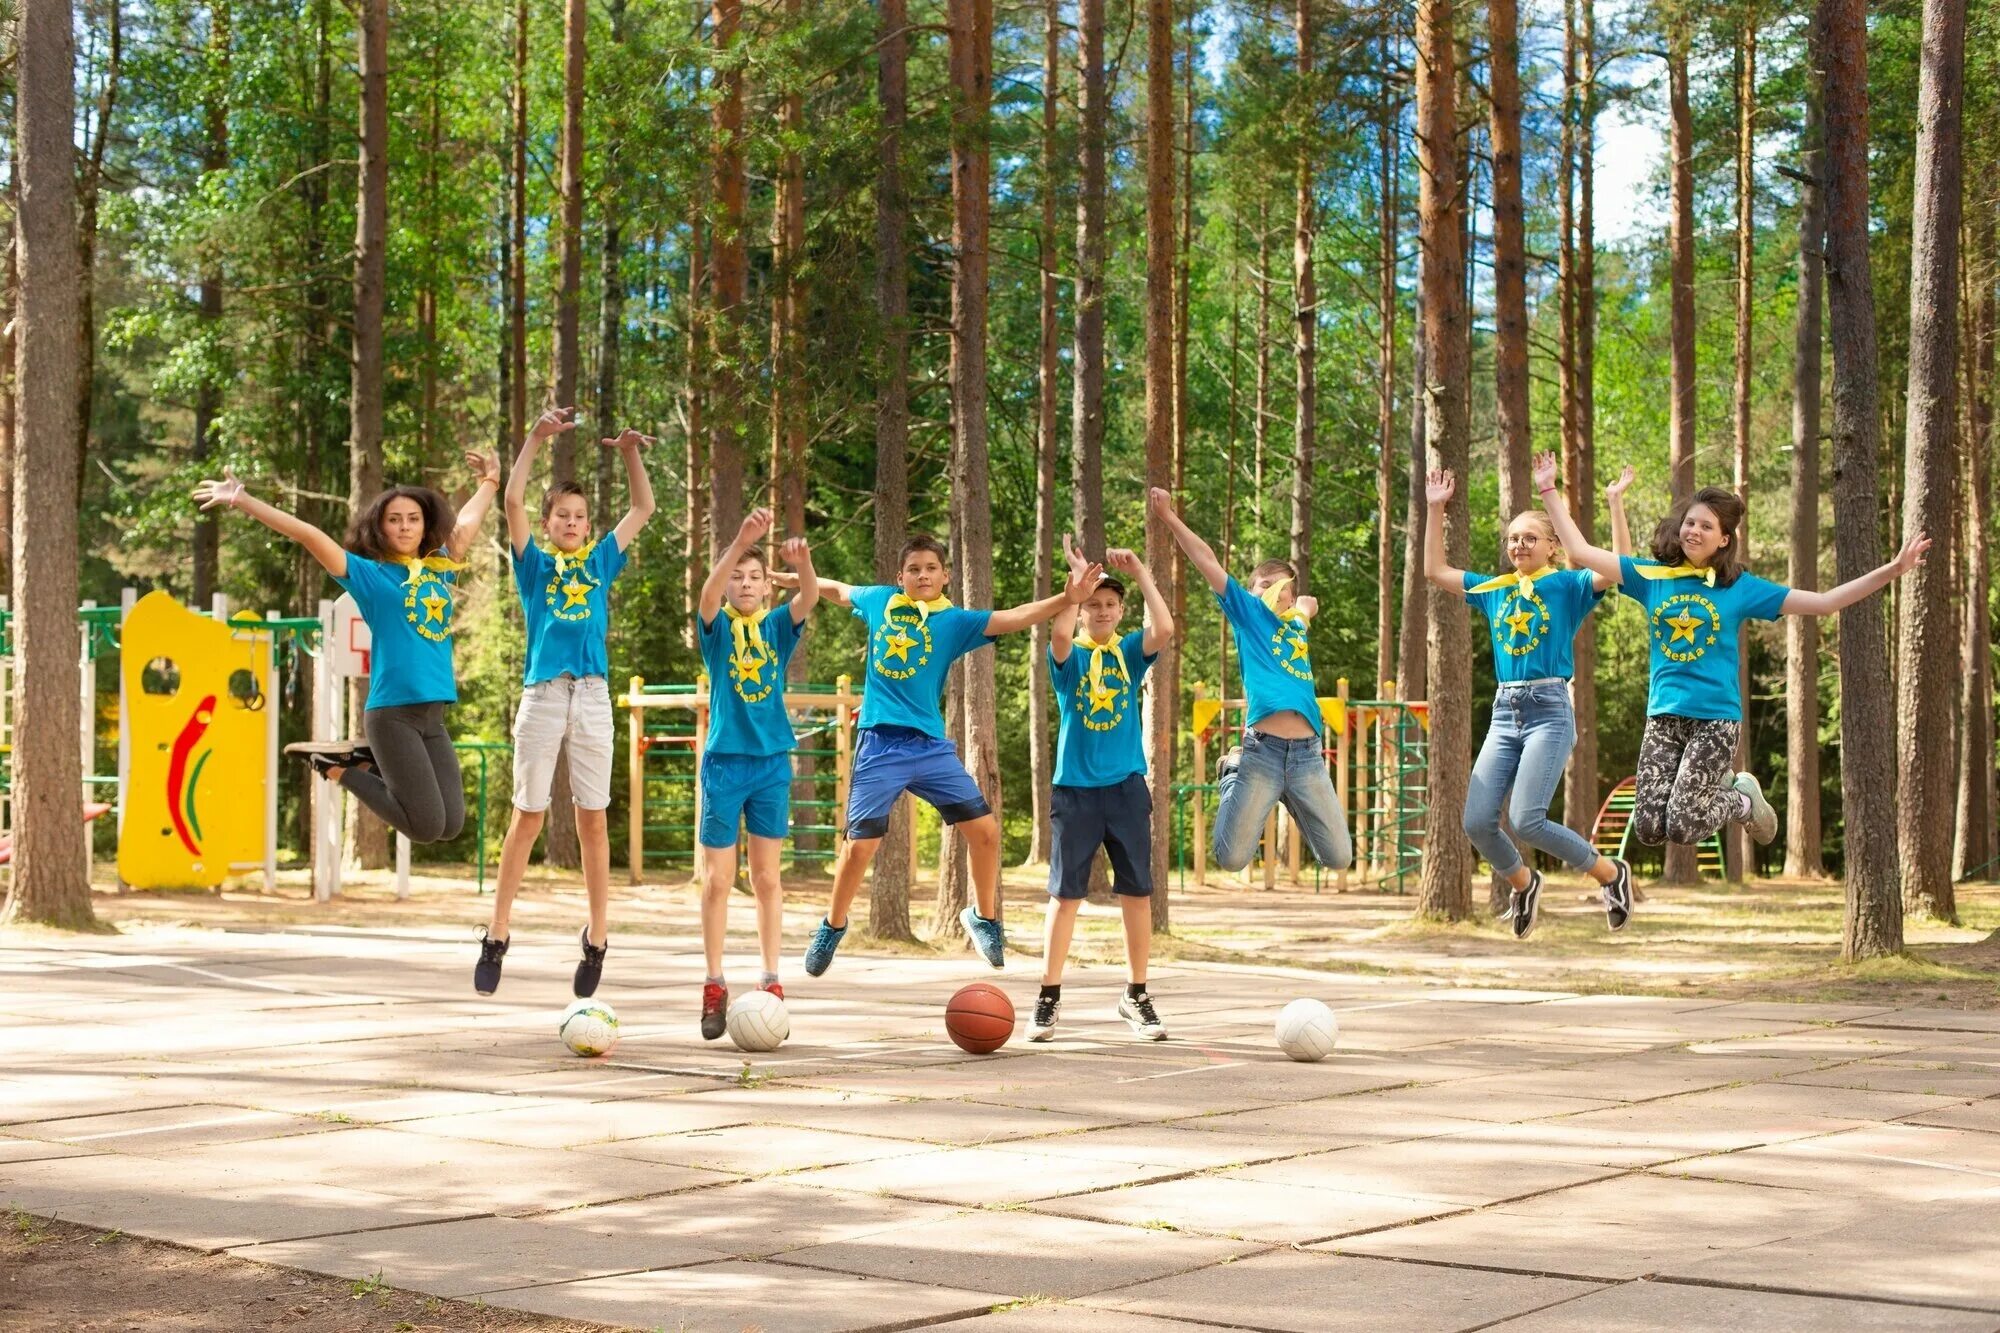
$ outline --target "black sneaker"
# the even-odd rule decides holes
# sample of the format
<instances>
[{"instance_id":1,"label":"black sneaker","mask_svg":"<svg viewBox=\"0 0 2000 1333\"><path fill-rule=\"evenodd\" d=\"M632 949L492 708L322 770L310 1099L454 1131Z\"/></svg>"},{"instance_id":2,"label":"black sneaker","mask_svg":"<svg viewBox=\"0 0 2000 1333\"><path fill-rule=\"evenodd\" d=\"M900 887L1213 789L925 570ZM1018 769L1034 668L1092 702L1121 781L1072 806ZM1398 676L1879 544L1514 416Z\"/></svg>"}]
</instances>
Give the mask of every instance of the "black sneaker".
<instances>
[{"instance_id":1,"label":"black sneaker","mask_svg":"<svg viewBox=\"0 0 2000 1333\"><path fill-rule=\"evenodd\" d=\"M1630 866L1625 860L1613 858L1616 875L1613 881L1602 886L1601 891L1609 929L1615 932L1623 928L1631 915L1633 900Z\"/></svg>"},{"instance_id":2,"label":"black sneaker","mask_svg":"<svg viewBox=\"0 0 2000 1333\"><path fill-rule=\"evenodd\" d=\"M1060 1011L1060 1000L1053 996L1043 995L1038 997L1028 1031L1029 1041L1044 1042L1051 1040L1055 1033Z\"/></svg>"},{"instance_id":3,"label":"black sneaker","mask_svg":"<svg viewBox=\"0 0 2000 1333\"><path fill-rule=\"evenodd\" d=\"M1513 908L1511 923L1515 940L1524 940L1532 934L1538 922L1539 902L1543 886L1540 872L1531 870L1530 882L1525 889L1517 890L1513 893Z\"/></svg>"},{"instance_id":4,"label":"black sneaker","mask_svg":"<svg viewBox=\"0 0 2000 1333\"><path fill-rule=\"evenodd\" d=\"M1118 1007L1118 1015L1126 1021L1137 1035L1144 1040L1157 1041L1166 1040L1168 1033L1156 1012L1149 993L1143 991L1136 996L1128 994L1122 999Z\"/></svg>"},{"instance_id":5,"label":"black sneaker","mask_svg":"<svg viewBox=\"0 0 2000 1333\"><path fill-rule=\"evenodd\" d=\"M488 997L496 991L501 978L503 960L510 943L509 939L492 939L482 927L480 956L475 968L474 981L476 993Z\"/></svg>"},{"instance_id":6,"label":"black sneaker","mask_svg":"<svg viewBox=\"0 0 2000 1333\"><path fill-rule=\"evenodd\" d=\"M726 1030L728 991L724 985L704 982L700 1021L701 1036L706 1040L713 1041L723 1036Z\"/></svg>"},{"instance_id":7,"label":"black sneaker","mask_svg":"<svg viewBox=\"0 0 2000 1333\"><path fill-rule=\"evenodd\" d=\"M608 937L605 945L593 947L588 938L587 925L581 934L582 957L576 968L573 981L573 993L578 998L587 998L593 995L598 986L608 946Z\"/></svg>"}]
</instances>

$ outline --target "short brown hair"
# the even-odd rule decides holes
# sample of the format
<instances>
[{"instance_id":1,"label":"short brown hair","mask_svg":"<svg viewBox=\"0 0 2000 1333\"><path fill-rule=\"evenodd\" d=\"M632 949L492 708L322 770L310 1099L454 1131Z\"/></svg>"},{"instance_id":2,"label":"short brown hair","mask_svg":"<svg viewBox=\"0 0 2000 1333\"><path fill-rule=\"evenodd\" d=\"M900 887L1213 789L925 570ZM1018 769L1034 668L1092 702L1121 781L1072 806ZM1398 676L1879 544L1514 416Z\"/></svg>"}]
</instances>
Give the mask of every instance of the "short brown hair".
<instances>
[{"instance_id":1,"label":"short brown hair","mask_svg":"<svg viewBox=\"0 0 2000 1333\"><path fill-rule=\"evenodd\" d=\"M1296 578L1296 570L1289 561L1277 557L1260 562L1252 571L1252 583L1257 582L1269 576L1280 576L1284 578Z\"/></svg>"},{"instance_id":2,"label":"short brown hair","mask_svg":"<svg viewBox=\"0 0 2000 1333\"><path fill-rule=\"evenodd\" d=\"M735 563L739 565L747 561L755 561L768 574L770 566L762 547L758 546L750 546L738 559Z\"/></svg>"},{"instance_id":3,"label":"short brown hair","mask_svg":"<svg viewBox=\"0 0 2000 1333\"><path fill-rule=\"evenodd\" d=\"M397 485L382 491L352 518L343 543L345 550L372 560L386 560L392 556L382 533L383 518L390 503L399 498L411 500L419 506L424 518L424 532L419 553L428 554L447 547L456 515L444 496L427 487Z\"/></svg>"},{"instance_id":4,"label":"short brown hair","mask_svg":"<svg viewBox=\"0 0 2000 1333\"><path fill-rule=\"evenodd\" d=\"M902 546L897 556L897 568L901 568L912 554L926 551L936 555L941 564L949 568L950 558L947 548L936 538L928 534L920 533L911 536Z\"/></svg>"},{"instance_id":5,"label":"short brown hair","mask_svg":"<svg viewBox=\"0 0 2000 1333\"><path fill-rule=\"evenodd\" d=\"M1122 581L1110 575L1105 575L1092 593L1107 591L1113 593L1122 603L1126 598L1127 591L1126 586Z\"/></svg>"},{"instance_id":6,"label":"short brown hair","mask_svg":"<svg viewBox=\"0 0 2000 1333\"><path fill-rule=\"evenodd\" d=\"M575 480L565 480L552 483L545 491L541 506L541 519L545 522L549 519L556 501L566 495L574 495L585 500L588 508L588 496L583 487Z\"/></svg>"},{"instance_id":7,"label":"short brown hair","mask_svg":"<svg viewBox=\"0 0 2000 1333\"><path fill-rule=\"evenodd\" d=\"M1727 542L1708 564L1714 570L1716 585L1729 586L1741 571L1740 528L1747 507L1734 492L1718 487L1703 487L1690 496L1675 503L1656 529L1651 546L1653 557L1662 564L1675 565L1687 562L1680 540L1680 529L1688 512L1697 504L1707 506L1715 515Z\"/></svg>"}]
</instances>

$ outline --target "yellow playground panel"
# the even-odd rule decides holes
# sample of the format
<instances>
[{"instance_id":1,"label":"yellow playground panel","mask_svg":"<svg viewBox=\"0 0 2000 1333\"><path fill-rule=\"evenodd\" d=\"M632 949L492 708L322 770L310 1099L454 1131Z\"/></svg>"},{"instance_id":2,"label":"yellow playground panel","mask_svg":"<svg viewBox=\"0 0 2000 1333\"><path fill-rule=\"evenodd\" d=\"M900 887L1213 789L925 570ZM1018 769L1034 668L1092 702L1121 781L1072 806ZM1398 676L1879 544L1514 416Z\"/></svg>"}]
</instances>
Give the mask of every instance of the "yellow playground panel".
<instances>
[{"instance_id":1,"label":"yellow playground panel","mask_svg":"<svg viewBox=\"0 0 2000 1333\"><path fill-rule=\"evenodd\" d=\"M699 770L709 731L710 698L708 677L699 674L693 684L648 685L642 677L631 677L627 694L617 701L628 710L629 833L628 860L630 883L640 883L648 855L655 861L685 861L696 871L694 849L701 816ZM862 698L845 675L830 686L809 684L786 690L785 699L795 730L793 818L788 850L792 861L831 860L844 829L844 815L851 776L855 724Z\"/></svg>"},{"instance_id":2,"label":"yellow playground panel","mask_svg":"<svg viewBox=\"0 0 2000 1333\"><path fill-rule=\"evenodd\" d=\"M1326 738L1326 756L1355 849L1353 867L1333 874L1335 888L1344 891L1358 878L1362 883L1394 882L1399 889L1420 860L1427 799L1429 718L1427 704L1396 700L1393 682L1385 684L1386 700L1352 700L1348 680L1340 678L1335 695L1318 698ZM1207 885L1217 766L1242 729L1247 716L1245 699L1211 697L1207 686L1195 684L1191 715L1195 781L1178 790L1193 799L1182 804L1192 835L1182 843L1190 852L1194 884ZM1267 819L1258 856L1243 873L1247 884L1258 871L1264 888L1275 887L1281 863L1289 885L1303 883L1301 841L1281 805Z\"/></svg>"},{"instance_id":3,"label":"yellow playground panel","mask_svg":"<svg viewBox=\"0 0 2000 1333\"><path fill-rule=\"evenodd\" d=\"M210 887L220 884L232 870L265 864L274 733L266 689L272 681L273 633L239 621L234 625L190 612L165 592L154 591L135 602L121 629L121 667L125 713L120 722L129 738L129 762L118 856L120 878L135 888Z\"/></svg>"}]
</instances>

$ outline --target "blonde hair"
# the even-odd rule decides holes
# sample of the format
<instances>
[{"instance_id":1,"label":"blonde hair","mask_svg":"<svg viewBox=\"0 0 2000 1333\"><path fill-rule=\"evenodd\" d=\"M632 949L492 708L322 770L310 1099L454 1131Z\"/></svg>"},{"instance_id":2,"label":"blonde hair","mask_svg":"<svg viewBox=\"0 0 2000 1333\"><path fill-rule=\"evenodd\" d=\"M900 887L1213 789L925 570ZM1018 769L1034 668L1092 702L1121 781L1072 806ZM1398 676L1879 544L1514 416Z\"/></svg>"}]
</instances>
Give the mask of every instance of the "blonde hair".
<instances>
[{"instance_id":1,"label":"blonde hair","mask_svg":"<svg viewBox=\"0 0 2000 1333\"><path fill-rule=\"evenodd\" d=\"M1567 557L1553 524L1547 513L1539 509L1529 509L1524 511L1508 524L1509 531L1515 522L1526 518L1552 546L1549 564L1557 568L1568 568Z\"/></svg>"}]
</instances>

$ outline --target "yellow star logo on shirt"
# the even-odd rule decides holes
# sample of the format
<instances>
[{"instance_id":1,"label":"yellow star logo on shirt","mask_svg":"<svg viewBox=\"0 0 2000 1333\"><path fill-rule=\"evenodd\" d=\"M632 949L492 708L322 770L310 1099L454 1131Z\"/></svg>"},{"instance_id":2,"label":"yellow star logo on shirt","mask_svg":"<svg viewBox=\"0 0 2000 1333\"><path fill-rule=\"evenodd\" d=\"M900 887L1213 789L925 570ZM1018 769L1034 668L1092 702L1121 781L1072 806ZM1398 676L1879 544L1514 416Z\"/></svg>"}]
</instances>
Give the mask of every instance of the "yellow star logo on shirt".
<instances>
[{"instance_id":1,"label":"yellow star logo on shirt","mask_svg":"<svg viewBox=\"0 0 2000 1333\"><path fill-rule=\"evenodd\" d=\"M566 610L574 606L586 604L588 594L592 590L592 586L573 579L569 582L563 585L561 589L566 599L561 609Z\"/></svg>"},{"instance_id":2,"label":"yellow star logo on shirt","mask_svg":"<svg viewBox=\"0 0 2000 1333\"><path fill-rule=\"evenodd\" d=\"M892 657L907 663L909 650L916 645L916 641L899 630L885 641L884 658Z\"/></svg>"},{"instance_id":3,"label":"yellow star logo on shirt","mask_svg":"<svg viewBox=\"0 0 2000 1333\"><path fill-rule=\"evenodd\" d=\"M1695 633L1704 623L1684 608L1677 617L1668 619L1665 623L1673 628L1674 632L1670 642L1677 642L1684 638L1691 643L1695 642Z\"/></svg>"},{"instance_id":4,"label":"yellow star logo on shirt","mask_svg":"<svg viewBox=\"0 0 2000 1333\"><path fill-rule=\"evenodd\" d=\"M737 679L742 682L752 685L761 685L761 671L765 660L756 658L741 658L735 662Z\"/></svg>"},{"instance_id":5,"label":"yellow star logo on shirt","mask_svg":"<svg viewBox=\"0 0 2000 1333\"><path fill-rule=\"evenodd\" d=\"M1113 710L1118 696L1118 691L1112 688L1100 685L1092 687L1090 695L1090 712L1094 714L1100 712Z\"/></svg>"},{"instance_id":6,"label":"yellow star logo on shirt","mask_svg":"<svg viewBox=\"0 0 2000 1333\"><path fill-rule=\"evenodd\" d=\"M422 599L422 603L426 611L426 621L443 621L443 613L450 605L449 599L433 591L429 596Z\"/></svg>"},{"instance_id":7,"label":"yellow star logo on shirt","mask_svg":"<svg viewBox=\"0 0 2000 1333\"><path fill-rule=\"evenodd\" d=\"M1303 636L1289 637L1287 641L1292 649L1290 660L1296 660L1307 657L1309 652L1309 643Z\"/></svg>"},{"instance_id":8,"label":"yellow star logo on shirt","mask_svg":"<svg viewBox=\"0 0 2000 1333\"><path fill-rule=\"evenodd\" d=\"M1530 626L1534 618L1533 612L1523 607L1514 613L1503 618L1516 637L1531 634Z\"/></svg>"}]
</instances>

